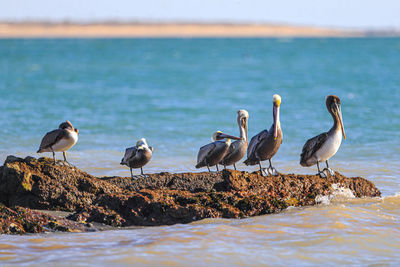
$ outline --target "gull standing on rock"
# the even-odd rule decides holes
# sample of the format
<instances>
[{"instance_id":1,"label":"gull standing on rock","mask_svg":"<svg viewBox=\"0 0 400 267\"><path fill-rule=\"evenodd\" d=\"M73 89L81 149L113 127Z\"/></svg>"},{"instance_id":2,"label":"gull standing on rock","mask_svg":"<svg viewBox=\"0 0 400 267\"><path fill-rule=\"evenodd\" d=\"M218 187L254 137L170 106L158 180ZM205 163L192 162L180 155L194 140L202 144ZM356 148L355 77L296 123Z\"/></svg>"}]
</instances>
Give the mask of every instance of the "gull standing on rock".
<instances>
[{"instance_id":1,"label":"gull standing on rock","mask_svg":"<svg viewBox=\"0 0 400 267\"><path fill-rule=\"evenodd\" d=\"M64 161L68 163L66 156L66 151L76 144L78 140L79 130L72 125L69 121L67 121L60 124L58 129L52 131L47 133L43 138L40 145L39 149L36 153L49 152L53 152L53 157L54 163L56 163L55 156L55 152L62 151L63 153Z\"/></svg>"},{"instance_id":2,"label":"gull standing on rock","mask_svg":"<svg viewBox=\"0 0 400 267\"><path fill-rule=\"evenodd\" d=\"M282 142L283 135L279 118L280 111L281 97L276 94L273 97L273 123L269 131L268 130L264 130L258 134L253 137L250 142L247 153L247 159L243 162L247 165L254 165L259 164L260 168L261 175L266 176L265 169L263 169L260 162L269 159L269 167L267 168L268 174L276 176L278 173L274 167L272 167L271 158L275 155L279 148Z\"/></svg>"},{"instance_id":3,"label":"gull standing on rock","mask_svg":"<svg viewBox=\"0 0 400 267\"><path fill-rule=\"evenodd\" d=\"M143 175L143 169L142 167L147 164L150 160L152 156L153 151L153 147L149 146L148 145L145 138L141 138L138 142L137 140L136 146L132 147L126 149L124 157L122 159L120 164L128 166L130 169L131 174L131 178L133 178L132 168L140 168L141 170L141 175Z\"/></svg>"},{"instance_id":4,"label":"gull standing on rock","mask_svg":"<svg viewBox=\"0 0 400 267\"><path fill-rule=\"evenodd\" d=\"M219 164L226 166L233 165L236 171L236 167L235 163L242 159L246 153L248 145L248 123L249 113L245 110L239 110L237 113L237 121L239 128L240 136L241 140L238 140L230 144L228 151L223 159Z\"/></svg>"},{"instance_id":5,"label":"gull standing on rock","mask_svg":"<svg viewBox=\"0 0 400 267\"><path fill-rule=\"evenodd\" d=\"M196 168L207 167L210 172L210 166L216 166L218 172L219 171L218 167L218 163L222 160L228 151L231 144L231 139L241 140L241 138L229 135L226 134L220 131L218 131L213 134L212 139L213 142L202 147L200 149L198 153L197 162ZM224 142L220 140L225 139Z\"/></svg>"},{"instance_id":6,"label":"gull standing on rock","mask_svg":"<svg viewBox=\"0 0 400 267\"><path fill-rule=\"evenodd\" d=\"M335 172L329 168L328 160L337 152L341 144L342 140L342 134L344 139L346 139L346 137L342 118L341 107L341 103L340 98L334 95L330 95L326 97L326 106L334 121L332 128L327 132L325 132L308 140L305 144L302 150L300 162L301 166L308 167L317 164L318 172L319 177L328 177L323 171L328 171L331 176L335 175ZM319 162L325 162L327 167L321 171L320 169Z\"/></svg>"}]
</instances>

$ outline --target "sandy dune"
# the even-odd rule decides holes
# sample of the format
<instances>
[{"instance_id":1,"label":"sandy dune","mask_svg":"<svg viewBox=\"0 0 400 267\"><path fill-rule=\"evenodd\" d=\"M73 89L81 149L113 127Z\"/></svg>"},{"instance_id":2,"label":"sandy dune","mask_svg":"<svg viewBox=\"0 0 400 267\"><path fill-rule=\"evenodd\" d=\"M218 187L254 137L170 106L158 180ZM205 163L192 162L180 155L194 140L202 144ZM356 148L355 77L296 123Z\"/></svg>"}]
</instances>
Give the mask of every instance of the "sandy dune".
<instances>
[{"instance_id":1,"label":"sandy dune","mask_svg":"<svg viewBox=\"0 0 400 267\"><path fill-rule=\"evenodd\" d=\"M361 32L348 31L323 28L296 26L273 25L257 24L158 24L147 24L135 23L131 24L115 23L84 24L54 23L0 23L0 38L52 38L57 37L72 38L76 37L91 38L111 38L120 37L124 38L135 37L321 37L325 36L330 37L362 36Z\"/></svg>"}]
</instances>

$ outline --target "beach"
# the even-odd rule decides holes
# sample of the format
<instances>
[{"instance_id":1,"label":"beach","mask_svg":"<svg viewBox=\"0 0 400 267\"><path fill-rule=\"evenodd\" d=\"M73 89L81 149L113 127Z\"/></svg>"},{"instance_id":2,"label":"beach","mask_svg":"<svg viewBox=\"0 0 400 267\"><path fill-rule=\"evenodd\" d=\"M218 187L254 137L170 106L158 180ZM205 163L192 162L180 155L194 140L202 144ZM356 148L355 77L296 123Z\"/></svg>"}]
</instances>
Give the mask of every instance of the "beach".
<instances>
[{"instance_id":1,"label":"beach","mask_svg":"<svg viewBox=\"0 0 400 267\"><path fill-rule=\"evenodd\" d=\"M138 38L151 37L155 38L160 37L356 37L365 36L364 32L360 31L318 27L281 25L257 24L229 24L195 23L90 23L86 24L68 23L0 23L0 38Z\"/></svg>"}]
</instances>

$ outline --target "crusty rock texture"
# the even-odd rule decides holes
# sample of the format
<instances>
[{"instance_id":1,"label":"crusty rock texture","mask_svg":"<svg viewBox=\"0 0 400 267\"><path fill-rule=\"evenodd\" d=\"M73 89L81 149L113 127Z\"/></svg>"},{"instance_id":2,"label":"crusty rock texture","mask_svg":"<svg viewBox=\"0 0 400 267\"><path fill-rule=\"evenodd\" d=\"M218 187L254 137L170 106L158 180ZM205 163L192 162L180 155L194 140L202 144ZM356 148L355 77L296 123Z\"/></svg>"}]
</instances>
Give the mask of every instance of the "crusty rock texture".
<instances>
[{"instance_id":1,"label":"crusty rock texture","mask_svg":"<svg viewBox=\"0 0 400 267\"><path fill-rule=\"evenodd\" d=\"M0 203L0 234L18 234L33 233L52 232L56 231L63 232L73 232L94 231L96 230L91 223L76 222L57 216L52 216L42 212L21 207L9 208Z\"/></svg>"},{"instance_id":2,"label":"crusty rock texture","mask_svg":"<svg viewBox=\"0 0 400 267\"><path fill-rule=\"evenodd\" d=\"M278 212L290 206L316 205L316 195L330 195L334 189L332 185L337 184L344 188L349 188L356 197L380 197L380 192L371 182L359 177L347 178L336 172L336 176L324 179L314 175L281 174L275 177L262 177L259 172L252 173L230 170L226 170L216 173L164 173L152 174L136 179L117 177L96 178L74 167L67 166L60 161L54 165L52 159L27 157L23 159L9 155L0 170L0 202L16 211L17 206L33 209L67 211L72 212L68 219L83 223L96 222L114 226L126 226L137 225L144 226L186 223L207 218L240 218ZM41 232L27 229L26 232Z\"/></svg>"}]
</instances>

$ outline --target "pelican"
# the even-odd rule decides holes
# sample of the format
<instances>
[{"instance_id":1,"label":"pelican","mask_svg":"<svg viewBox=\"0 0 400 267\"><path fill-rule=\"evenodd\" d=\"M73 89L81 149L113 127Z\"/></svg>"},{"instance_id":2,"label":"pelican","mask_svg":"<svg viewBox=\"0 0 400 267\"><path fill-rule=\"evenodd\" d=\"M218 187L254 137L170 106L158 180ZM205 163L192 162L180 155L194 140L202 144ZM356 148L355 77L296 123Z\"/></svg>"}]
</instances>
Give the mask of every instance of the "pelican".
<instances>
[{"instance_id":1,"label":"pelican","mask_svg":"<svg viewBox=\"0 0 400 267\"><path fill-rule=\"evenodd\" d=\"M240 135L241 140L234 141L229 147L228 151L223 159L220 163L222 166L223 164L226 169L226 166L233 165L236 171L236 167L235 163L242 159L246 153L248 145L248 139L247 124L249 116L248 112L245 110L239 110L237 113L237 122L239 127Z\"/></svg>"},{"instance_id":2,"label":"pelican","mask_svg":"<svg viewBox=\"0 0 400 267\"><path fill-rule=\"evenodd\" d=\"M216 165L217 171L219 171L218 167L218 163L222 160L228 151L231 144L231 139L241 140L241 138L229 135L226 134L220 131L218 131L213 134L212 139L213 142L202 147L200 149L198 153L197 162L196 168L200 168L206 166L210 172L210 167ZM223 142L219 140L225 139Z\"/></svg>"},{"instance_id":3,"label":"pelican","mask_svg":"<svg viewBox=\"0 0 400 267\"><path fill-rule=\"evenodd\" d=\"M254 165L259 164L260 168L261 175L266 176L265 169L263 169L260 162L269 159L269 167L266 169L270 175L278 175L276 168L272 167L271 158L275 155L279 148L282 142L283 135L279 118L279 113L281 101L281 97L275 93L273 96L273 123L269 131L265 129L251 139L247 153L247 159L243 162L247 165Z\"/></svg>"},{"instance_id":4,"label":"pelican","mask_svg":"<svg viewBox=\"0 0 400 267\"><path fill-rule=\"evenodd\" d=\"M141 175L143 175L143 166L147 164L150 160L152 156L153 148L154 147L148 146L148 145L145 138L141 138L138 142L137 140L136 146L132 147L126 149L124 157L122 159L120 164L128 166L130 169L131 174L131 178L133 178L132 168L140 168L141 170Z\"/></svg>"},{"instance_id":5,"label":"pelican","mask_svg":"<svg viewBox=\"0 0 400 267\"><path fill-rule=\"evenodd\" d=\"M62 151L63 153L64 161L68 163L66 156L66 151L76 144L78 140L79 130L73 127L73 125L68 121L67 121L60 124L58 129L48 132L43 138L37 153L48 152L52 152L53 156L54 163L56 163L55 152Z\"/></svg>"},{"instance_id":6,"label":"pelican","mask_svg":"<svg viewBox=\"0 0 400 267\"><path fill-rule=\"evenodd\" d=\"M324 171L328 171L330 175L335 175L334 171L330 169L328 161L338 150L341 144L342 140L342 134L344 139L346 139L346 137L342 118L341 107L341 101L337 96L333 95L326 96L326 106L334 121L332 128L327 132L325 132L310 139L306 142L302 150L300 162L301 166L308 167L317 164L318 170L318 174L321 177L327 177ZM325 161L327 167L320 171L319 163Z\"/></svg>"}]
</instances>

